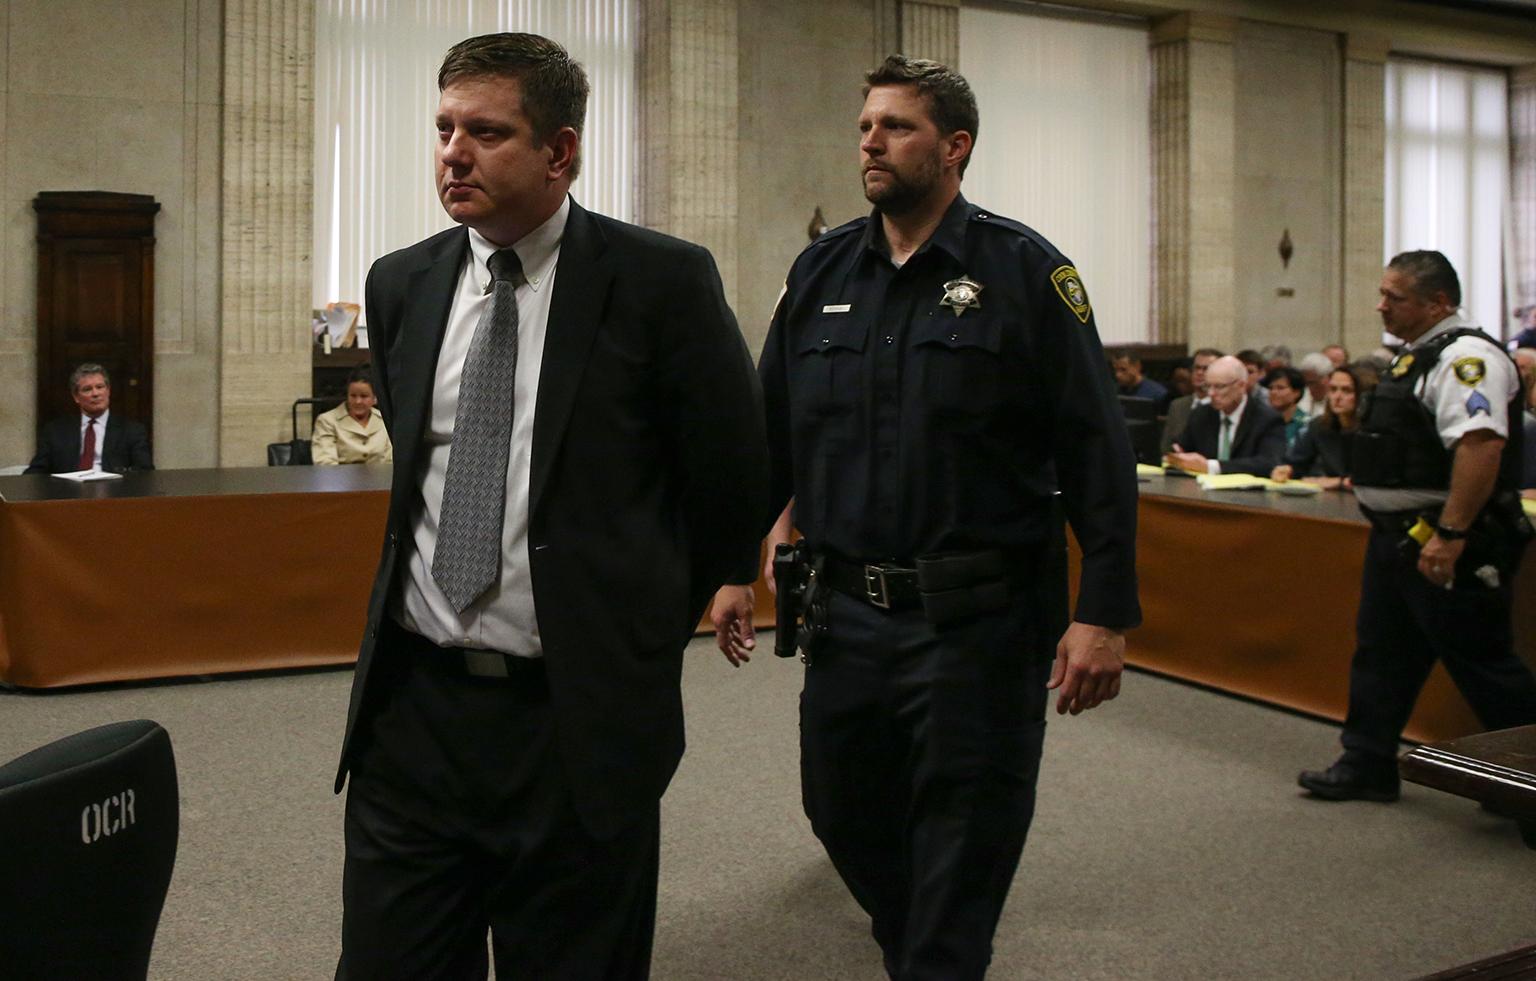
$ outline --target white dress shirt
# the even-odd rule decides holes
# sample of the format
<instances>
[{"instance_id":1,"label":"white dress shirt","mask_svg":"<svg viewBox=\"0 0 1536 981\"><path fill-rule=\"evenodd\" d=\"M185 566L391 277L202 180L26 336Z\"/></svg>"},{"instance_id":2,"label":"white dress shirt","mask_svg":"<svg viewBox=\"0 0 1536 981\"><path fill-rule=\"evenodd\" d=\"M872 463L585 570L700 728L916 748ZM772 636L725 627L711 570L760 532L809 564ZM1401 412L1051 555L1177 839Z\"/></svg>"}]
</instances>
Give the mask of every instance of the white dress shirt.
<instances>
[{"instance_id":1,"label":"white dress shirt","mask_svg":"<svg viewBox=\"0 0 1536 981\"><path fill-rule=\"evenodd\" d=\"M97 472L103 468L103 454L107 423L111 409L107 409L94 419L96 423L94 459L89 469ZM80 445L83 450L87 425L93 421L89 415L82 413L80 420Z\"/></svg>"},{"instance_id":2,"label":"white dress shirt","mask_svg":"<svg viewBox=\"0 0 1536 981\"><path fill-rule=\"evenodd\" d=\"M1229 414L1223 414L1218 411L1219 416L1217 433L1218 445L1218 454L1221 440L1221 431L1225 423L1220 420L1230 419L1229 441L1228 452L1235 443L1237 431L1250 397L1245 395L1237 407ZM1207 469L1209 474L1221 474L1221 462L1214 458L1207 458Z\"/></svg>"},{"instance_id":3,"label":"white dress shirt","mask_svg":"<svg viewBox=\"0 0 1536 981\"><path fill-rule=\"evenodd\" d=\"M532 592L527 535L530 471L534 416L550 306L561 241L569 213L569 197L549 220L512 245L521 263L525 279L515 289L518 317L518 351L499 581L461 613L455 611L430 575L451 445L462 370L476 326L490 302L488 259L498 248L474 230L469 230L470 252L459 279L436 366L420 474L421 505L412 518L412 532L398 618L405 627L441 645L494 650L520 656L543 655Z\"/></svg>"}]
</instances>

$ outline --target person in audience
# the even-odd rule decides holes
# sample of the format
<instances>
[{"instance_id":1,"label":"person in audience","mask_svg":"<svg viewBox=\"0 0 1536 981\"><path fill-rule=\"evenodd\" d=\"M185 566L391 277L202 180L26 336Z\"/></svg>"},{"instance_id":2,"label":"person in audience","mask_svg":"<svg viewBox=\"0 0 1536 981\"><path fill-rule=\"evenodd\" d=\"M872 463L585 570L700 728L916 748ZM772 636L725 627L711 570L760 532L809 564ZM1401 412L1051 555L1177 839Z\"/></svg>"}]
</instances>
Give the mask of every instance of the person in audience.
<instances>
[{"instance_id":1,"label":"person in audience","mask_svg":"<svg viewBox=\"0 0 1536 981\"><path fill-rule=\"evenodd\" d=\"M370 371L365 365L352 370L348 378L346 402L316 418L312 443L313 464L320 465L392 463L393 448L381 415L377 409Z\"/></svg>"},{"instance_id":2,"label":"person in audience","mask_svg":"<svg viewBox=\"0 0 1536 981\"><path fill-rule=\"evenodd\" d=\"M1244 349L1235 356L1243 363L1247 372L1246 384L1248 395L1261 401L1267 403L1267 392L1262 383L1262 378L1265 371L1264 358L1259 352L1252 349Z\"/></svg>"},{"instance_id":3,"label":"person in audience","mask_svg":"<svg viewBox=\"0 0 1536 981\"><path fill-rule=\"evenodd\" d=\"M25 472L29 474L66 473L95 470L120 473L132 470L152 470L153 463L148 433L142 424L110 409L111 385L107 370L98 363L82 363L70 375L70 391L80 413L50 421L40 429L36 452Z\"/></svg>"},{"instance_id":4,"label":"person in audience","mask_svg":"<svg viewBox=\"0 0 1536 981\"><path fill-rule=\"evenodd\" d=\"M1284 423L1280 414L1263 401L1248 395L1246 365L1235 357L1225 356L1215 360L1205 374L1211 403L1194 408L1183 432L1166 458L1169 465L1195 473L1243 473L1267 477L1281 461L1285 450Z\"/></svg>"},{"instance_id":5,"label":"person in audience","mask_svg":"<svg viewBox=\"0 0 1536 981\"><path fill-rule=\"evenodd\" d=\"M340 980L486 979L492 955L498 978L643 979L649 972L658 882L660 800L683 754L682 653L716 587L741 569L756 569L768 478L761 387L707 249L585 210L568 193L580 164L588 89L586 72L559 43L530 33L472 36L449 49L437 74L434 156L435 191L454 226L374 262L365 285L376 394L397 455L378 570L359 653L335 786L345 789Z\"/></svg>"},{"instance_id":6,"label":"person in audience","mask_svg":"<svg viewBox=\"0 0 1536 981\"><path fill-rule=\"evenodd\" d=\"M1133 352L1125 352L1114 355L1112 365L1113 371L1120 395L1148 399L1156 403L1161 413L1168 398L1168 390L1164 385L1143 375L1142 362L1139 356Z\"/></svg>"},{"instance_id":7,"label":"person in audience","mask_svg":"<svg viewBox=\"0 0 1536 981\"><path fill-rule=\"evenodd\" d=\"M1343 346L1338 344L1331 344L1324 347L1321 352L1324 355L1330 360L1335 367L1341 367L1350 361L1347 349Z\"/></svg>"},{"instance_id":8,"label":"person in audience","mask_svg":"<svg viewBox=\"0 0 1536 981\"><path fill-rule=\"evenodd\" d=\"M1328 393L1323 414L1312 421L1287 453L1286 462L1275 468L1270 478L1280 483L1296 477L1329 489L1349 489L1350 446L1358 421L1358 405L1366 390L1354 369L1346 366L1334 370L1327 378Z\"/></svg>"},{"instance_id":9,"label":"person in audience","mask_svg":"<svg viewBox=\"0 0 1536 981\"><path fill-rule=\"evenodd\" d=\"M1287 368L1292 366L1292 355L1288 346L1281 344L1264 346L1259 352L1265 374L1277 368Z\"/></svg>"},{"instance_id":10,"label":"person in audience","mask_svg":"<svg viewBox=\"0 0 1536 981\"><path fill-rule=\"evenodd\" d=\"M1311 420L1318 418L1324 410L1327 399L1329 377L1335 366L1327 356L1320 352L1312 352L1303 357L1298 366L1303 378L1305 389L1299 406Z\"/></svg>"},{"instance_id":11,"label":"person in audience","mask_svg":"<svg viewBox=\"0 0 1536 981\"><path fill-rule=\"evenodd\" d=\"M1288 367L1272 368L1264 379L1270 406L1280 413L1285 424L1286 450L1290 449L1307 426L1308 414L1300 409L1299 403L1304 390L1302 375L1297 369Z\"/></svg>"},{"instance_id":12,"label":"person in audience","mask_svg":"<svg viewBox=\"0 0 1536 981\"><path fill-rule=\"evenodd\" d=\"M1169 373L1168 386L1170 399L1190 395L1194 389L1190 359L1184 359L1173 367Z\"/></svg>"},{"instance_id":13,"label":"person in audience","mask_svg":"<svg viewBox=\"0 0 1536 981\"><path fill-rule=\"evenodd\" d=\"M1397 254L1384 271L1377 308L1385 328L1408 344L1366 404L1353 443L1350 466L1356 497L1371 526L1366 549L1341 757L1325 769L1301 771L1297 782L1316 799L1394 801L1399 795L1397 755L1401 734L1434 663L1443 659L1449 675L1487 729L1536 724L1536 678L1514 650L1511 620L1512 583L1529 531L1516 491L1521 433L1512 426L1524 402L1515 365L1498 342L1459 318L1460 284L1454 268L1440 252L1422 251Z\"/></svg>"},{"instance_id":14,"label":"person in audience","mask_svg":"<svg viewBox=\"0 0 1536 981\"><path fill-rule=\"evenodd\" d=\"M1222 350L1206 347L1195 350L1191 370L1192 393L1173 399L1169 404L1160 446L1161 453L1165 456L1172 450L1173 444L1182 433L1195 406L1209 403L1209 396L1207 390L1207 372L1210 364L1223 355Z\"/></svg>"},{"instance_id":15,"label":"person in audience","mask_svg":"<svg viewBox=\"0 0 1536 981\"><path fill-rule=\"evenodd\" d=\"M1515 310L1513 315L1517 325L1521 328L1512 342L1516 348L1536 348L1536 302Z\"/></svg>"},{"instance_id":16,"label":"person in audience","mask_svg":"<svg viewBox=\"0 0 1536 981\"><path fill-rule=\"evenodd\" d=\"M1522 415L1524 443L1521 488L1523 497L1536 499L1536 348L1519 347L1512 354L1517 366L1524 394L1525 409Z\"/></svg>"}]
</instances>

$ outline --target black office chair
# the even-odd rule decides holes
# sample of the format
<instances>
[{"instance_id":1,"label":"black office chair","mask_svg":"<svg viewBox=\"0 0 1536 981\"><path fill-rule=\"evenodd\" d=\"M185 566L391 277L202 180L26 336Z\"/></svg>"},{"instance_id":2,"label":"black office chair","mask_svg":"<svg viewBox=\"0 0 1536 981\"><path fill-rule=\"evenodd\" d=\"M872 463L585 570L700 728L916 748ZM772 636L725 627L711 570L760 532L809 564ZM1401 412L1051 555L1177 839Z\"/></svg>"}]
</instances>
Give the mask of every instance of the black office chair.
<instances>
[{"instance_id":1,"label":"black office chair","mask_svg":"<svg viewBox=\"0 0 1536 981\"><path fill-rule=\"evenodd\" d=\"M15 978L144 979L174 863L179 829L178 785L169 734L153 721L137 720L101 726L59 740L17 758L0 769L0 977Z\"/></svg>"}]
</instances>

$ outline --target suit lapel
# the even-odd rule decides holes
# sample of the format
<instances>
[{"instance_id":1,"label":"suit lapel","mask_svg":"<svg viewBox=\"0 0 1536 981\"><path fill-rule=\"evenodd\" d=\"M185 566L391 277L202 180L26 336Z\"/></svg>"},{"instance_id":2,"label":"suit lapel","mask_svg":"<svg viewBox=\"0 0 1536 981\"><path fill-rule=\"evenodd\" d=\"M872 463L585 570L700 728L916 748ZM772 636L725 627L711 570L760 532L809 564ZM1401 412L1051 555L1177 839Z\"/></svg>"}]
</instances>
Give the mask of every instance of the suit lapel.
<instances>
[{"instance_id":1,"label":"suit lapel","mask_svg":"<svg viewBox=\"0 0 1536 981\"><path fill-rule=\"evenodd\" d=\"M400 334L389 357L398 367L390 393L395 419L391 428L397 457L396 468L413 474L414 458L429 416L437 361L469 241L467 231L461 227L458 233L428 244L421 265L408 272L398 330Z\"/></svg>"},{"instance_id":2,"label":"suit lapel","mask_svg":"<svg viewBox=\"0 0 1536 981\"><path fill-rule=\"evenodd\" d=\"M604 236L593 217L573 201L560 248L555 285L550 307L535 412L530 481L529 514L536 512L559 451L614 273Z\"/></svg>"}]
</instances>

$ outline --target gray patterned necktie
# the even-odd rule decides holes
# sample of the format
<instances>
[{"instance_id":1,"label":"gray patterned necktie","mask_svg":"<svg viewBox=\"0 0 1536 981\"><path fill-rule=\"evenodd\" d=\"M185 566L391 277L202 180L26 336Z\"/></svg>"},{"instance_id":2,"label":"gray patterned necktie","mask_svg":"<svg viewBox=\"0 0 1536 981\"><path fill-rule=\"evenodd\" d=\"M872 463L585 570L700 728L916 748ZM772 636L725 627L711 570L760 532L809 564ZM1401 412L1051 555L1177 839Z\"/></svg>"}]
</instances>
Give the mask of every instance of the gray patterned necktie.
<instances>
[{"instance_id":1,"label":"gray patterned necktie","mask_svg":"<svg viewBox=\"0 0 1536 981\"><path fill-rule=\"evenodd\" d=\"M522 269L516 253L510 248L495 252L487 260L492 279L492 298L477 324L461 374L453 433L441 506L431 575L455 610L461 613L499 579L517 353L518 323L515 289L522 280Z\"/></svg>"}]
</instances>

